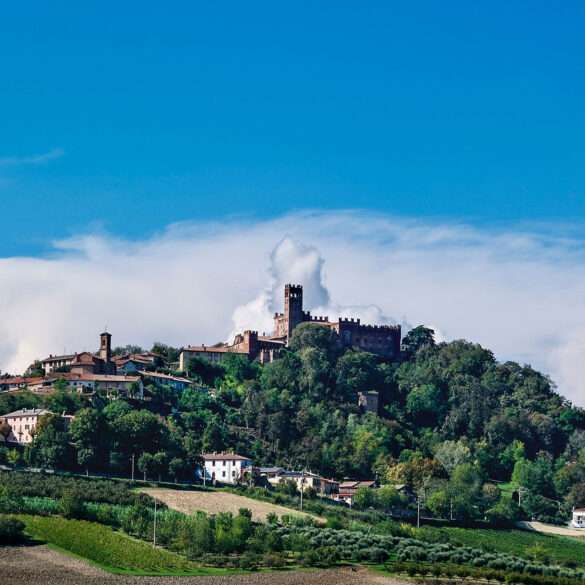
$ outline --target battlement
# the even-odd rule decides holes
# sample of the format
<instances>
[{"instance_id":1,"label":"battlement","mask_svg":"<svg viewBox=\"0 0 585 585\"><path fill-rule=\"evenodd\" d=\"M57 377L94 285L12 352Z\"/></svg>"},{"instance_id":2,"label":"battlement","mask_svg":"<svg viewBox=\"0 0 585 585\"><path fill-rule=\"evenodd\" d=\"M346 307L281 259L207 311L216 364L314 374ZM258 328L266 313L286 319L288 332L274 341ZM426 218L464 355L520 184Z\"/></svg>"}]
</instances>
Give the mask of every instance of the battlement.
<instances>
[{"instance_id":1,"label":"battlement","mask_svg":"<svg viewBox=\"0 0 585 585\"><path fill-rule=\"evenodd\" d=\"M302 285L286 284L284 294L285 298L302 298L303 290Z\"/></svg>"},{"instance_id":2,"label":"battlement","mask_svg":"<svg viewBox=\"0 0 585 585\"><path fill-rule=\"evenodd\" d=\"M314 316L310 317L310 322L319 322L328 323L329 321L329 317L327 316Z\"/></svg>"},{"instance_id":3,"label":"battlement","mask_svg":"<svg viewBox=\"0 0 585 585\"><path fill-rule=\"evenodd\" d=\"M340 325L342 323L351 323L355 324L360 325L360 320L359 318L353 319L355 318L340 318L339 321Z\"/></svg>"},{"instance_id":4,"label":"battlement","mask_svg":"<svg viewBox=\"0 0 585 585\"><path fill-rule=\"evenodd\" d=\"M254 337L254 336L257 337L258 335L258 331L246 330L244 331L244 335L246 335Z\"/></svg>"}]
</instances>

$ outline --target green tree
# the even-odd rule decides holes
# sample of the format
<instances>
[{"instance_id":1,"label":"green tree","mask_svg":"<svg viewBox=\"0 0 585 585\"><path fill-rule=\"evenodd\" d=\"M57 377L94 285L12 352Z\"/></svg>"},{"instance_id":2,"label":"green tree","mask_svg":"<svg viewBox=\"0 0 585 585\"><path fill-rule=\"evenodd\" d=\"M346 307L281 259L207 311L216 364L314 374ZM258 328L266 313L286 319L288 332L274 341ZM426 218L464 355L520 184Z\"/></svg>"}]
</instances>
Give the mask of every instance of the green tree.
<instances>
[{"instance_id":1,"label":"green tree","mask_svg":"<svg viewBox=\"0 0 585 585\"><path fill-rule=\"evenodd\" d=\"M153 456L149 453L143 452L138 459L137 465L138 469L142 472L144 477L145 482L147 478L147 474L153 470L154 464Z\"/></svg>"},{"instance_id":2,"label":"green tree","mask_svg":"<svg viewBox=\"0 0 585 585\"><path fill-rule=\"evenodd\" d=\"M169 461L168 471L170 476L174 478L176 484L178 478L182 476L185 472L185 466L183 460L177 457L174 458Z\"/></svg>"},{"instance_id":3,"label":"green tree","mask_svg":"<svg viewBox=\"0 0 585 585\"><path fill-rule=\"evenodd\" d=\"M337 337L333 330L329 327L325 327L321 325L313 323L301 323L293 331L290 341L290 347L293 351L298 352L304 349L311 348L318 350L331 364L338 355L339 350Z\"/></svg>"},{"instance_id":4,"label":"green tree","mask_svg":"<svg viewBox=\"0 0 585 585\"><path fill-rule=\"evenodd\" d=\"M158 473L158 481L161 482L162 474L167 472L168 468L168 455L164 452L158 452L153 456L152 465L152 471Z\"/></svg>"},{"instance_id":5,"label":"green tree","mask_svg":"<svg viewBox=\"0 0 585 585\"><path fill-rule=\"evenodd\" d=\"M375 492L372 488L366 487L362 487L357 489L354 498L354 502L358 507L364 508L373 507L376 503L376 496Z\"/></svg>"},{"instance_id":6,"label":"green tree","mask_svg":"<svg viewBox=\"0 0 585 585\"><path fill-rule=\"evenodd\" d=\"M435 332L431 329L421 325L410 330L402 341L402 345L409 353L414 354L423 346L434 346L435 342L434 337Z\"/></svg>"}]
</instances>

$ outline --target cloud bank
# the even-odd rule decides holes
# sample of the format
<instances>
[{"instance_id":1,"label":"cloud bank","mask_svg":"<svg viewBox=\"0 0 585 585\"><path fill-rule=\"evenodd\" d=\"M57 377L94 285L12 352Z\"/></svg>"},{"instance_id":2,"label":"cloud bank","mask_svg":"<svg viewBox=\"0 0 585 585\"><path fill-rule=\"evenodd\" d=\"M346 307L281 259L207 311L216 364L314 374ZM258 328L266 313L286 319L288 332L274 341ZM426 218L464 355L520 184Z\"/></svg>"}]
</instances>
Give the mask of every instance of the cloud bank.
<instances>
[{"instance_id":1,"label":"cloud bank","mask_svg":"<svg viewBox=\"0 0 585 585\"><path fill-rule=\"evenodd\" d=\"M115 345L134 343L148 347L156 340L179 346L209 344L228 339L234 332L247 328L270 332L273 311L282 311L282 285L286 282L304 284L306 305L315 315L358 316L368 322L424 324L435 328L442 339L467 338L493 350L498 359L529 363L551 375L562 393L578 404L585 405L585 241L560 228L531 230L517 226L485 230L463 224L423 222L353 211L319 213L306 211L266 221L232 219L222 223L186 222L169 226L165 231L142 241L130 242L105 234L87 234L57 242L50 258L0 258L0 370L20 373L34 359L65 351L96 350L99 332L107 325Z\"/></svg>"}]
</instances>

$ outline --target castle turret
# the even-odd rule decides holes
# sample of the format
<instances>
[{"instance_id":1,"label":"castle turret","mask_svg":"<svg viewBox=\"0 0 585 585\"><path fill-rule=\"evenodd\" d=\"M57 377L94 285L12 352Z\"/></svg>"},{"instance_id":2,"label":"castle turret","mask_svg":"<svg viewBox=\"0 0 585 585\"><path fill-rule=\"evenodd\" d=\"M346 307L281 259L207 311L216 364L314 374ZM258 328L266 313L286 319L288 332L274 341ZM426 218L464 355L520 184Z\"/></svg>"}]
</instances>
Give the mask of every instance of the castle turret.
<instances>
[{"instance_id":1,"label":"castle turret","mask_svg":"<svg viewBox=\"0 0 585 585\"><path fill-rule=\"evenodd\" d=\"M284 298L284 315L287 326L287 335L290 340L292 333L296 326L303 322L303 289L302 285L296 285L289 284L285 285Z\"/></svg>"}]
</instances>

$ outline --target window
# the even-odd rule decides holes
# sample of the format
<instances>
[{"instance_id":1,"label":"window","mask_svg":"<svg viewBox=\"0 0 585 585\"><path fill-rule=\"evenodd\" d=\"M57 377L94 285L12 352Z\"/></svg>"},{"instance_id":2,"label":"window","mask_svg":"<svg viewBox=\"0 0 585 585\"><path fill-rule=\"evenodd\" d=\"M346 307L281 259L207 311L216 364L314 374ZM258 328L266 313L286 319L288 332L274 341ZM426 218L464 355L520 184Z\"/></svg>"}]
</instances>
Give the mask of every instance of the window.
<instances>
[{"instance_id":1,"label":"window","mask_svg":"<svg viewBox=\"0 0 585 585\"><path fill-rule=\"evenodd\" d=\"M225 477L226 476L226 472L224 470L222 473L222 477Z\"/></svg>"},{"instance_id":2,"label":"window","mask_svg":"<svg viewBox=\"0 0 585 585\"><path fill-rule=\"evenodd\" d=\"M225 466L226 465L226 461L224 460L223 462L223 466Z\"/></svg>"},{"instance_id":3,"label":"window","mask_svg":"<svg viewBox=\"0 0 585 585\"><path fill-rule=\"evenodd\" d=\"M344 334L344 342L348 344L351 342L351 332L349 331L345 331Z\"/></svg>"}]
</instances>

